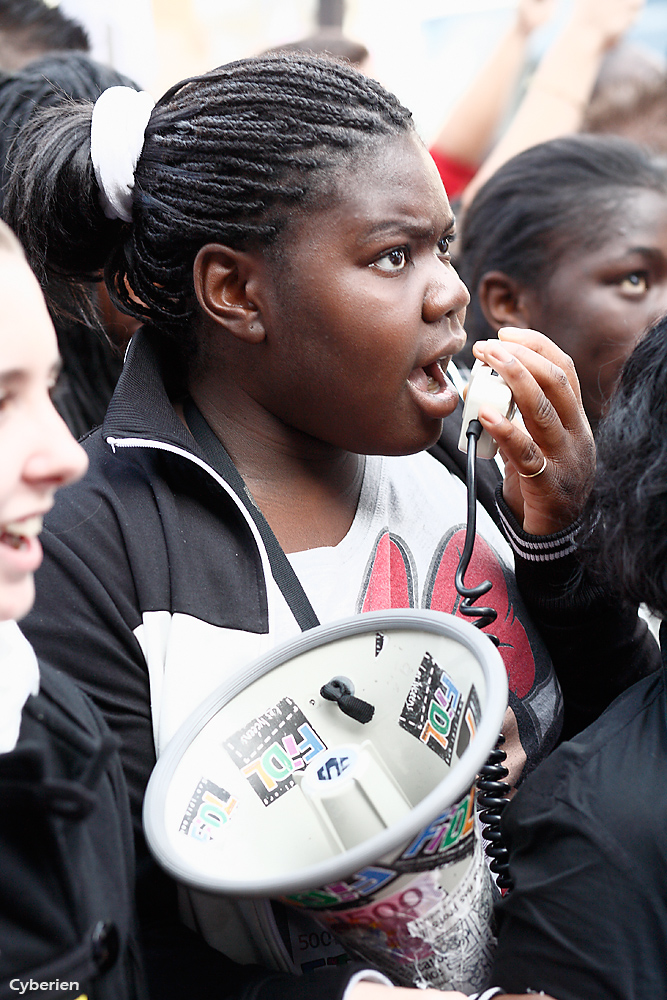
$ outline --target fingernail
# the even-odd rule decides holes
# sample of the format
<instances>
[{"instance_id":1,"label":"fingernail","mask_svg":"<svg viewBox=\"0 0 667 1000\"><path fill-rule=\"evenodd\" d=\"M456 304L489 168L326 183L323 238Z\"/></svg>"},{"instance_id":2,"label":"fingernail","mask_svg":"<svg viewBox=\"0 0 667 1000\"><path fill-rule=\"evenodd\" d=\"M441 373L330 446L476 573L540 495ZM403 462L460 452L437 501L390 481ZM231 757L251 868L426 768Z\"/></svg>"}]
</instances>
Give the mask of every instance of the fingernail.
<instances>
[{"instance_id":1,"label":"fingernail","mask_svg":"<svg viewBox=\"0 0 667 1000\"><path fill-rule=\"evenodd\" d=\"M508 363L513 360L513 355L508 351L498 342L488 343L488 353L495 359L501 362Z\"/></svg>"}]
</instances>

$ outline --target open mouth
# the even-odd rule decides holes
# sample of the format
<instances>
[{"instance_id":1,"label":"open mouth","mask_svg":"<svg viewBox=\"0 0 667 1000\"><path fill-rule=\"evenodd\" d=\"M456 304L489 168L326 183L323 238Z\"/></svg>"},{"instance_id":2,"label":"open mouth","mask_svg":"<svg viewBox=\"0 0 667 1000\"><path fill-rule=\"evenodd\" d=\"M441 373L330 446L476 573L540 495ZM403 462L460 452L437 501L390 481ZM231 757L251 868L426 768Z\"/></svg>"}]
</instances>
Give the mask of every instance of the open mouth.
<instances>
[{"instance_id":1,"label":"open mouth","mask_svg":"<svg viewBox=\"0 0 667 1000\"><path fill-rule=\"evenodd\" d=\"M16 550L27 549L34 540L41 533L43 518L39 514L16 521L9 522L4 525L0 526L0 543Z\"/></svg>"},{"instance_id":2,"label":"open mouth","mask_svg":"<svg viewBox=\"0 0 667 1000\"><path fill-rule=\"evenodd\" d=\"M443 358L422 367L414 369L409 375L408 380L414 387L420 391L434 395L439 393L448 386L445 371L448 359Z\"/></svg>"}]
</instances>

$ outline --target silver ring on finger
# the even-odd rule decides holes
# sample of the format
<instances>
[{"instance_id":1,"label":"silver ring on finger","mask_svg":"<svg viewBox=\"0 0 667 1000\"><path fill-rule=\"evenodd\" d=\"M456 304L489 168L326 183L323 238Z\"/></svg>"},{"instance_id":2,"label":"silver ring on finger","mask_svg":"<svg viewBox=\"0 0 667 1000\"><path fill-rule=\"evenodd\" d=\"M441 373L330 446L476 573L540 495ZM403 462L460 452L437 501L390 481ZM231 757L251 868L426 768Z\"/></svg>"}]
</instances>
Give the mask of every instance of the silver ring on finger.
<instances>
[{"instance_id":1,"label":"silver ring on finger","mask_svg":"<svg viewBox=\"0 0 667 1000\"><path fill-rule=\"evenodd\" d=\"M531 474L523 474L518 471L518 475L523 478L534 478L538 476L544 472L546 468L547 464L547 460L546 456L543 456L543 462L539 470Z\"/></svg>"}]
</instances>

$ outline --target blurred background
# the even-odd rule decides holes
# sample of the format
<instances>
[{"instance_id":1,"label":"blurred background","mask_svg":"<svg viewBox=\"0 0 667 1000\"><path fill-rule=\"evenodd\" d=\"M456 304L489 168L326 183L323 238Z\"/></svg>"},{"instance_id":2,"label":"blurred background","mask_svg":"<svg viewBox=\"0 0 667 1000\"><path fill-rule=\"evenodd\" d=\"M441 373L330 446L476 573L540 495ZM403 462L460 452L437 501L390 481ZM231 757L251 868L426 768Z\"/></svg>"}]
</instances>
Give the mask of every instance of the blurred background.
<instances>
[{"instance_id":1,"label":"blurred background","mask_svg":"<svg viewBox=\"0 0 667 1000\"><path fill-rule=\"evenodd\" d=\"M401 99L412 111L422 136L429 143L448 112L478 70L513 17L517 0L300 0L79 0L60 0L60 10L84 24L92 41L92 56L119 69L158 96L173 82L237 58L257 54L265 49L310 35L320 25L341 27L347 36L364 44L370 52L370 72ZM667 57L667 0L646 0L646 6L627 38L664 61ZM531 60L535 62L567 17L572 0L561 0L556 18L531 39Z\"/></svg>"}]
</instances>

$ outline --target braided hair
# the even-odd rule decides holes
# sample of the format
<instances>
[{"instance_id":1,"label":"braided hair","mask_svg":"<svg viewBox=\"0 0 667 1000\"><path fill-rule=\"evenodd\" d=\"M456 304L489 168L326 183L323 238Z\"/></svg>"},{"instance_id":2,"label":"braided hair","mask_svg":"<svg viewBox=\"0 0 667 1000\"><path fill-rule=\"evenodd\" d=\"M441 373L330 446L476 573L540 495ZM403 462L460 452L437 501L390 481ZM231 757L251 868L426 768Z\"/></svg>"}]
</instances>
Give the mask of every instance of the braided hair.
<instances>
[{"instance_id":1,"label":"braided hair","mask_svg":"<svg viewBox=\"0 0 667 1000\"><path fill-rule=\"evenodd\" d=\"M4 191L28 121L43 109L64 106L71 107L74 100L95 101L103 91L112 86L137 87L133 82L116 71L93 60L83 53L72 51L47 55L30 63L21 70L0 80L0 214L4 214ZM61 376L53 393L54 404L74 435L79 437L102 421L122 366L122 354L110 344L100 325L97 310L97 283L85 297L87 323L75 322L77 317L58 315L54 318L62 364Z\"/></svg>"},{"instance_id":2,"label":"braided hair","mask_svg":"<svg viewBox=\"0 0 667 1000\"><path fill-rule=\"evenodd\" d=\"M667 618L667 317L661 317L641 340L625 363L618 386L599 428L596 440L598 457L595 482L583 515L579 549L592 574L614 592L634 603L642 602L663 618Z\"/></svg>"},{"instance_id":3,"label":"braided hair","mask_svg":"<svg viewBox=\"0 0 667 1000\"><path fill-rule=\"evenodd\" d=\"M60 286L81 282L103 266L112 299L124 311L155 326L163 334L182 344L191 332L195 301L192 272L194 260L202 245L215 242L243 250L270 249L296 212L309 210L330 191L332 173L376 142L414 129L410 113L378 83L336 60L304 54L279 54L241 60L175 85L159 100L151 115L136 171L131 225L103 217L89 153L92 104L49 112L25 131L6 193L6 212L54 308L63 304Z\"/></svg>"}]
</instances>

